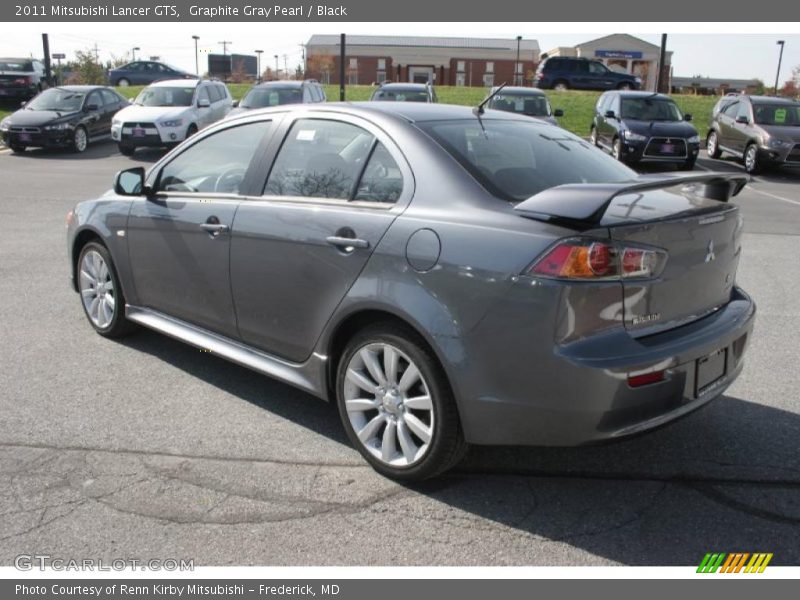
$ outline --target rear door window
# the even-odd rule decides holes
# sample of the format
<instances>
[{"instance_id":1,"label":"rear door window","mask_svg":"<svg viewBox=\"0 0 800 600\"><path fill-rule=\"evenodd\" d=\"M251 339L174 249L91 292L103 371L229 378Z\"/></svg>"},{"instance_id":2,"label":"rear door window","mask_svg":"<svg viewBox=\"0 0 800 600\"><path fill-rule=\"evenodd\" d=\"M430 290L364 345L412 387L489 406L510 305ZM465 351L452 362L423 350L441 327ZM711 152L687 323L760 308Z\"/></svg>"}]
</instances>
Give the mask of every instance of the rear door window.
<instances>
[{"instance_id":1,"label":"rear door window","mask_svg":"<svg viewBox=\"0 0 800 600\"><path fill-rule=\"evenodd\" d=\"M352 199L356 190L356 183L372 150L375 140L372 134L358 126L345 122L322 119L298 119L292 126L275 160L267 181L264 195L318 198Z\"/></svg>"}]
</instances>

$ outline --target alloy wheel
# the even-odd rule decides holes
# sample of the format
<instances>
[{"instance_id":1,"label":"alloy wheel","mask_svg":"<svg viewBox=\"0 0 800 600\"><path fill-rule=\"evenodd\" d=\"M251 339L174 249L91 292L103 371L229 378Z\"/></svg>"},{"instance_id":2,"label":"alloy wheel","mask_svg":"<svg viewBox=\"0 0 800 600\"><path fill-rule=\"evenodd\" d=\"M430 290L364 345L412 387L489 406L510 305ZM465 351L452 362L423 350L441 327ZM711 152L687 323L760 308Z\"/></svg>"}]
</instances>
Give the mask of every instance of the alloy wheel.
<instances>
[{"instance_id":1,"label":"alloy wheel","mask_svg":"<svg viewBox=\"0 0 800 600\"><path fill-rule=\"evenodd\" d=\"M597 130L593 127L591 130L590 137L590 143L595 146L599 145L598 144Z\"/></svg>"},{"instance_id":2,"label":"alloy wheel","mask_svg":"<svg viewBox=\"0 0 800 600\"><path fill-rule=\"evenodd\" d=\"M746 150L744 159L745 167L748 172L752 172L756 169L757 155L757 150L755 146L751 144Z\"/></svg>"},{"instance_id":3,"label":"alloy wheel","mask_svg":"<svg viewBox=\"0 0 800 600\"><path fill-rule=\"evenodd\" d=\"M613 157L617 160L621 160L621 143L619 139L615 140L613 144L612 153Z\"/></svg>"},{"instance_id":4,"label":"alloy wheel","mask_svg":"<svg viewBox=\"0 0 800 600\"><path fill-rule=\"evenodd\" d=\"M116 307L116 296L113 281L109 267L101 255L96 250L90 250L83 255L80 266L79 281L81 297L85 310L89 318L96 327L103 329L109 326L113 320Z\"/></svg>"},{"instance_id":5,"label":"alloy wheel","mask_svg":"<svg viewBox=\"0 0 800 600\"><path fill-rule=\"evenodd\" d=\"M707 143L707 155L712 156L716 153L717 143L717 137L716 133L712 132L708 134Z\"/></svg>"},{"instance_id":6,"label":"alloy wheel","mask_svg":"<svg viewBox=\"0 0 800 600\"><path fill-rule=\"evenodd\" d=\"M348 419L360 443L371 455L384 464L394 467L408 467L420 461L428 451L433 437L435 413L429 387L417 365L404 353L393 345L381 342L367 344L354 353L348 364L343 388L344 402Z\"/></svg>"},{"instance_id":7,"label":"alloy wheel","mask_svg":"<svg viewBox=\"0 0 800 600\"><path fill-rule=\"evenodd\" d=\"M78 127L75 131L73 137L74 145L76 152L82 152L86 150L88 143L87 135L85 129L82 127Z\"/></svg>"}]
</instances>

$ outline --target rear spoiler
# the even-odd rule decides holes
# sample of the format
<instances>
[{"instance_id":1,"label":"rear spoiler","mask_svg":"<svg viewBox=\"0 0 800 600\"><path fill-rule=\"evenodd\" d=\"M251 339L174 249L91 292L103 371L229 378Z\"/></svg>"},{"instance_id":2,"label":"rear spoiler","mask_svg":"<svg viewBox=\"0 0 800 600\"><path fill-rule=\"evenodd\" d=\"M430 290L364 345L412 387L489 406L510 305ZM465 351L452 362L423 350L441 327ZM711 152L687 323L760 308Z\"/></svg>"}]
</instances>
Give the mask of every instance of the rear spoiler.
<instances>
[{"instance_id":1,"label":"rear spoiler","mask_svg":"<svg viewBox=\"0 0 800 600\"><path fill-rule=\"evenodd\" d=\"M545 221L560 222L582 228L589 228L600 225L603 217L612 202L617 196L678 186L693 186L692 193L710 199L726 202L741 191L749 180L747 174L708 172L701 174L662 174L641 176L634 180L618 183L565 184L547 189L516 205L513 209L529 217Z\"/></svg>"}]
</instances>

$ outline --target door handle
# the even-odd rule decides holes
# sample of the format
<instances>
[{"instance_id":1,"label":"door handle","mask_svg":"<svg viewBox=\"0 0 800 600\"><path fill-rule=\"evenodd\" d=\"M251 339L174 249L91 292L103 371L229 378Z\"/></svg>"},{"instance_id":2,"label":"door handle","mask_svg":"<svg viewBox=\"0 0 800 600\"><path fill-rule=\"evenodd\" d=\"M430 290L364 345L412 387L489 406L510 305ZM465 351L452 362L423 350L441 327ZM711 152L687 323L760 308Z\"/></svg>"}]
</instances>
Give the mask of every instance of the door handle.
<instances>
[{"instance_id":1,"label":"door handle","mask_svg":"<svg viewBox=\"0 0 800 600\"><path fill-rule=\"evenodd\" d=\"M218 237L220 234L229 232L229 226L225 224L217 223L207 223L209 222L200 224L200 228L204 230L209 233L213 237Z\"/></svg>"},{"instance_id":2,"label":"door handle","mask_svg":"<svg viewBox=\"0 0 800 600\"><path fill-rule=\"evenodd\" d=\"M344 248L350 248L367 249L370 245L369 241L357 238L344 237L340 236L326 236L326 242L334 246Z\"/></svg>"}]
</instances>

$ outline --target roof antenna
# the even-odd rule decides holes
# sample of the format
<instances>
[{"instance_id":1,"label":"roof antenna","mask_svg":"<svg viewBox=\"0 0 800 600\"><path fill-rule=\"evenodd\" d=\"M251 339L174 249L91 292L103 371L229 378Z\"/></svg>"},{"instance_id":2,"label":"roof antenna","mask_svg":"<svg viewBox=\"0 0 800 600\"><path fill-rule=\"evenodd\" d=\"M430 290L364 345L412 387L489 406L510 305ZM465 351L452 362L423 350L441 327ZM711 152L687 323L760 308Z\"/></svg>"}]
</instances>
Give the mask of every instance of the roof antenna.
<instances>
[{"instance_id":1,"label":"roof antenna","mask_svg":"<svg viewBox=\"0 0 800 600\"><path fill-rule=\"evenodd\" d=\"M486 104L500 92L506 85L505 82L492 92L482 101L473 109L473 113L478 117L485 112L484 108Z\"/></svg>"}]
</instances>

